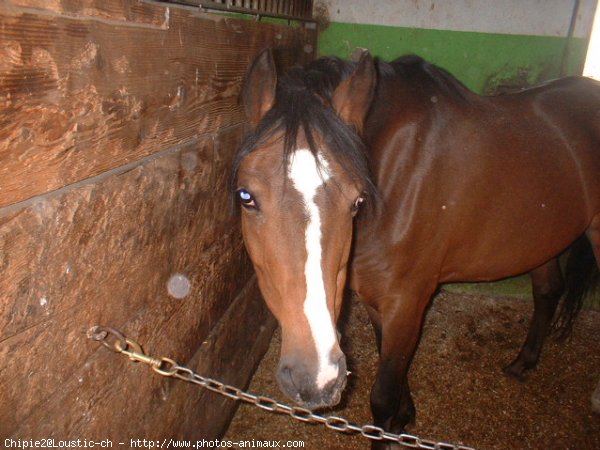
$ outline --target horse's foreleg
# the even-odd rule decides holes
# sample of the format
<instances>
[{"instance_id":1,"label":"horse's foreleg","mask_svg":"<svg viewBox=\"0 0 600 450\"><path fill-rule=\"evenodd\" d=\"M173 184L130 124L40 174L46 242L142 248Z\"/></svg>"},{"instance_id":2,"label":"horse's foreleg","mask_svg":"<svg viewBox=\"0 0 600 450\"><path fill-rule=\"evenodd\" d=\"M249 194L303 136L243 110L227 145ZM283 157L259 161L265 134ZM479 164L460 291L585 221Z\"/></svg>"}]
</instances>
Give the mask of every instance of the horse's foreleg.
<instances>
[{"instance_id":1,"label":"horse's foreleg","mask_svg":"<svg viewBox=\"0 0 600 450\"><path fill-rule=\"evenodd\" d=\"M379 353L381 353L382 330L381 324L381 320L379 314L376 309L364 303L365 308L367 312L374 330L377 348Z\"/></svg>"},{"instance_id":2,"label":"horse's foreleg","mask_svg":"<svg viewBox=\"0 0 600 450\"><path fill-rule=\"evenodd\" d=\"M407 425L415 421L415 408L408 384L407 373L419 339L424 313L434 287L426 297L406 295L390 296L379 303L376 315L371 309L370 314L377 335L381 336L380 351L380 363L375 382L371 392L371 406L374 420L374 424L394 433L401 433ZM380 443L374 443L373 448L390 448L390 444Z\"/></svg>"},{"instance_id":3,"label":"horse's foreleg","mask_svg":"<svg viewBox=\"0 0 600 450\"><path fill-rule=\"evenodd\" d=\"M504 368L505 373L517 379L522 381L526 371L532 369L537 365L544 341L550 330L552 321L559 301L564 289L563 278L556 258L531 272L534 302L534 311L527 336L518 356L513 362Z\"/></svg>"},{"instance_id":4,"label":"horse's foreleg","mask_svg":"<svg viewBox=\"0 0 600 450\"><path fill-rule=\"evenodd\" d=\"M597 214L593 219L591 224L586 233L592 247L593 252L595 257L598 268L600 271L600 214Z\"/></svg>"},{"instance_id":5,"label":"horse's foreleg","mask_svg":"<svg viewBox=\"0 0 600 450\"><path fill-rule=\"evenodd\" d=\"M402 432L407 424L414 423L415 415L415 409L407 378L407 373L413 354L409 349L405 349L390 357L382 356L380 360L380 364L376 379L371 392L371 406L374 420L374 424L394 433Z\"/></svg>"}]
</instances>

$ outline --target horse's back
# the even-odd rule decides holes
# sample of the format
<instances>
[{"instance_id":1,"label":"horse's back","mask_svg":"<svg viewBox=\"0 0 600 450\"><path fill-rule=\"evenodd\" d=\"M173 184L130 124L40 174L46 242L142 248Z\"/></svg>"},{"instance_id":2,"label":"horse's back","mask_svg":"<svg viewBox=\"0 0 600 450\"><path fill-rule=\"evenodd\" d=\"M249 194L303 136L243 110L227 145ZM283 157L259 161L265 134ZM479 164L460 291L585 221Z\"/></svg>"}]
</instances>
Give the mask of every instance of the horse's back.
<instances>
[{"instance_id":1,"label":"horse's back","mask_svg":"<svg viewBox=\"0 0 600 450\"><path fill-rule=\"evenodd\" d=\"M444 281L459 279L490 279L529 270L560 252L585 230L594 215L600 214L600 88L596 82L582 78L563 79L515 94L482 98L470 92L444 72L438 79L432 79L429 73L419 73L418 65L413 62L412 72L394 77L389 73L382 78L367 126L367 139L372 152L374 176L383 196L384 210L374 232L386 236L380 246L395 254L422 251L424 246L432 247L424 253L432 259L427 263L435 266L437 256Z\"/></svg>"},{"instance_id":2,"label":"horse's back","mask_svg":"<svg viewBox=\"0 0 600 450\"><path fill-rule=\"evenodd\" d=\"M553 194L571 197L572 204L579 204L582 214L589 217L600 212L600 83L585 77L567 77L512 95L481 98L486 106L481 114L476 110L473 120L480 125L487 142L497 154L504 153L511 170L518 176L531 178L526 185L534 192L537 186L547 185L548 190L552 189Z\"/></svg>"}]
</instances>

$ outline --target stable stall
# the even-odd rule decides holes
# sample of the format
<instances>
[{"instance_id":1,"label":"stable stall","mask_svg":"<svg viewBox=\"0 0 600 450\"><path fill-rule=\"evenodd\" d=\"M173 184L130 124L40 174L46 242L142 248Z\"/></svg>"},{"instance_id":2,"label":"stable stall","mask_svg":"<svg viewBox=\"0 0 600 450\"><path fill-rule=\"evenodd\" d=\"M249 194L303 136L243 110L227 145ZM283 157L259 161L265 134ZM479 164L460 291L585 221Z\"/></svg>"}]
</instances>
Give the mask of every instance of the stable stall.
<instances>
[{"instance_id":1,"label":"stable stall","mask_svg":"<svg viewBox=\"0 0 600 450\"><path fill-rule=\"evenodd\" d=\"M343 352L347 352L351 377L341 405L316 414L288 406L275 381L280 343L276 320L264 304L242 237L231 194L230 173L234 156L249 127L240 98L248 65L261 50L271 48L279 73L327 54L350 59L357 48L367 48L374 57L386 60L413 53L445 69L478 95L514 92L551 79L582 73L597 1L383 0L376 2L329 0L168 0L5 0L0 5L0 446L11 449L37 446L133 448L221 447L367 448L380 432L370 425L369 391L379 359L368 317L358 302L349 298L341 320ZM600 417L584 409L600 374L600 355L592 347L600 334L598 310L590 310L566 347L551 342L546 364L529 386L502 377L499 370L517 351L530 318L529 281L518 277L499 284L445 286L429 316L410 377L421 416L399 441L412 448L521 448L547 448L558 441L589 449L600 446Z\"/></svg>"}]
</instances>

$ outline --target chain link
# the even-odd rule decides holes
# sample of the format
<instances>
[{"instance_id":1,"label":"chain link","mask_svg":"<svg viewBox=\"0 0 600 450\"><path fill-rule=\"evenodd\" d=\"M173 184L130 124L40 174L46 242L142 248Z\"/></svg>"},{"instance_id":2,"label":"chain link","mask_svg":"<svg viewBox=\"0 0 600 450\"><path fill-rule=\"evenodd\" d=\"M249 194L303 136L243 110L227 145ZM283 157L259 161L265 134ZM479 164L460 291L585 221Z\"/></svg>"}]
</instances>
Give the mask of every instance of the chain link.
<instances>
[{"instance_id":1,"label":"chain link","mask_svg":"<svg viewBox=\"0 0 600 450\"><path fill-rule=\"evenodd\" d=\"M329 429L343 433L358 433L370 440L394 442L409 448L432 450L475 450L470 447L442 442L437 442L409 434L395 434L386 431L382 428L374 425L354 425L344 418L336 416L321 416L305 408L283 404L271 398L252 394L235 387L201 375L169 358L156 358L146 355L138 343L125 337L122 333L110 327L94 326L88 332L88 337L93 340L98 341L112 351L127 355L133 362L140 362L150 365L155 372L163 376L175 378L201 386L211 391L236 400L252 404L264 410L287 415L299 421L322 424Z\"/></svg>"}]
</instances>

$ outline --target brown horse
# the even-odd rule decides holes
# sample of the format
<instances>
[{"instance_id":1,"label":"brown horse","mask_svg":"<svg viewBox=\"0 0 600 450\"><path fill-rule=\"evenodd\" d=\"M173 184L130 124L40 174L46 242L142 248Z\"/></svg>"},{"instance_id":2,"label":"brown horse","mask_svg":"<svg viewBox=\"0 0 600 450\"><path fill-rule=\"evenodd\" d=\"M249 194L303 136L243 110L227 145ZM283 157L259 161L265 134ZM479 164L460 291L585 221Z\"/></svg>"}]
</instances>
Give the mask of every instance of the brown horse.
<instances>
[{"instance_id":1,"label":"brown horse","mask_svg":"<svg viewBox=\"0 0 600 450\"><path fill-rule=\"evenodd\" d=\"M535 309L527 338L517 358L504 371L518 378L536 365L544 339L552 327L559 299L565 294L559 322L568 330L600 260L600 86L592 80L572 76L512 95L481 97L469 91L448 73L412 55L390 63L374 62L366 51L356 63L325 57L278 79L271 51L262 51L252 63L244 83L243 100L253 130L236 157L232 179L242 211L242 232L265 300L282 327L282 349L277 378L283 392L308 408L338 403L346 378L346 362L339 346L336 326L348 274L351 286L365 304L375 328L381 360L370 398L375 424L397 433L414 418L414 407L406 377L419 338L425 312L440 283L491 280L531 272ZM571 248L564 279L557 258Z\"/></svg>"}]
</instances>

